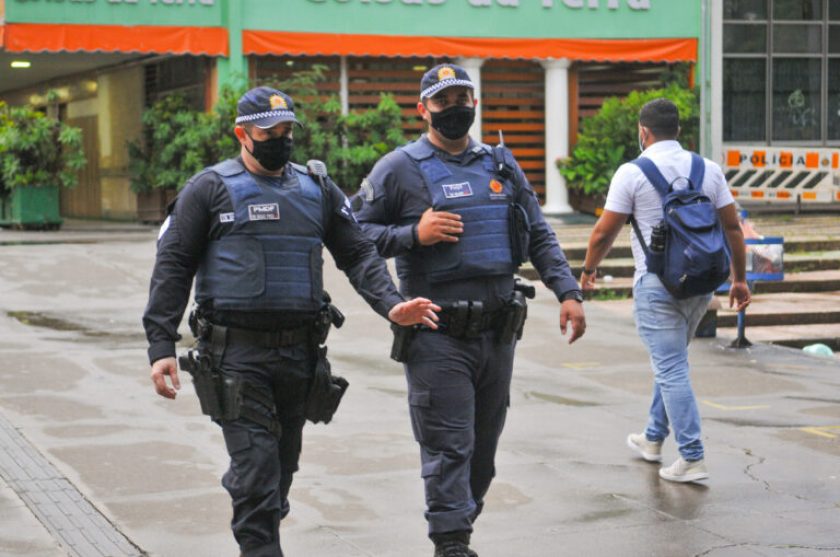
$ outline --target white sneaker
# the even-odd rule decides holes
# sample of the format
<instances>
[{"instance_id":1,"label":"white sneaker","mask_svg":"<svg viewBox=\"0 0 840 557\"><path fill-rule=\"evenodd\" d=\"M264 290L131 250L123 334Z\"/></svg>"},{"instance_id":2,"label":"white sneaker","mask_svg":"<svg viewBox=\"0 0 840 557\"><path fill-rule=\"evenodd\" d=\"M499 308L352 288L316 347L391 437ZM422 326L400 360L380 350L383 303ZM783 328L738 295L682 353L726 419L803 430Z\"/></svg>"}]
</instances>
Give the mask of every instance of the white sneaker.
<instances>
[{"instance_id":1,"label":"white sneaker","mask_svg":"<svg viewBox=\"0 0 840 557\"><path fill-rule=\"evenodd\" d=\"M703 459L696 461L687 461L680 457L670 466L659 469L659 476L663 479L674 482L686 483L687 482L694 482L709 479L709 474Z\"/></svg>"},{"instance_id":2,"label":"white sneaker","mask_svg":"<svg viewBox=\"0 0 840 557\"><path fill-rule=\"evenodd\" d=\"M635 451L645 460L649 462L662 462L661 448L662 448L662 441L657 442L649 441L643 433L641 434L629 434L627 438L627 446Z\"/></svg>"}]
</instances>

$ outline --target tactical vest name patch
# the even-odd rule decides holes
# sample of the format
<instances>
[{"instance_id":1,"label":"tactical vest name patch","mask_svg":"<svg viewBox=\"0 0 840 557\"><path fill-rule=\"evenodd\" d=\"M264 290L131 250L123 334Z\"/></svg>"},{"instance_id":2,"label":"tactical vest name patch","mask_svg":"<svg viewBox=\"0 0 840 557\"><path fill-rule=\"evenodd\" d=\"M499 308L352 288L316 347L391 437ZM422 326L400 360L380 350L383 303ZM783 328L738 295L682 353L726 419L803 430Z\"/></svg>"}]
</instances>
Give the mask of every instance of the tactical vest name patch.
<instances>
[{"instance_id":1,"label":"tactical vest name patch","mask_svg":"<svg viewBox=\"0 0 840 557\"><path fill-rule=\"evenodd\" d=\"M226 212L228 213L220 213L219 218L220 222L223 223L230 223L235 221L235 213L231 212Z\"/></svg>"},{"instance_id":2,"label":"tactical vest name patch","mask_svg":"<svg viewBox=\"0 0 840 557\"><path fill-rule=\"evenodd\" d=\"M249 205L248 207L249 221L280 220L279 210L279 206L276 202L267 204Z\"/></svg>"},{"instance_id":3,"label":"tactical vest name patch","mask_svg":"<svg viewBox=\"0 0 840 557\"><path fill-rule=\"evenodd\" d=\"M474 195L469 182L462 182L464 183L452 184L445 184L441 186L445 197L449 199L468 197Z\"/></svg>"}]
</instances>

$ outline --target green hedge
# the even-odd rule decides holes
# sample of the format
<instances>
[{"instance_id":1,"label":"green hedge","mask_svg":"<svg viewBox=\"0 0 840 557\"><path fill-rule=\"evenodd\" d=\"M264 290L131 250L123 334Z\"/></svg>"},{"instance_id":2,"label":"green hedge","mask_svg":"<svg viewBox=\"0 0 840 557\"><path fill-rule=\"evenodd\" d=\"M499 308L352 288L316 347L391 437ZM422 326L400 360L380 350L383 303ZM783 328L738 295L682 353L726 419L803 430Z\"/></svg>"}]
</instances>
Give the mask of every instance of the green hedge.
<instances>
[{"instance_id":1,"label":"green hedge","mask_svg":"<svg viewBox=\"0 0 840 557\"><path fill-rule=\"evenodd\" d=\"M82 134L79 128L69 126L28 106L12 107L0 101L0 191L26 186L54 186L75 187L78 182L78 173L86 164L82 142Z\"/></svg>"},{"instance_id":2,"label":"green hedge","mask_svg":"<svg viewBox=\"0 0 840 557\"><path fill-rule=\"evenodd\" d=\"M361 181L377 159L405 142L400 109L391 95L382 94L376 108L342 115L340 103L336 95L325 99L318 95L317 84L324 79L325 66L315 66L311 69L297 72L285 81L265 81L248 86L269 85L290 94L294 99L296 116L303 126L295 128L292 161L304 164L312 158L326 162L331 177L346 191L356 191ZM157 102L143 113L144 134L140 141L129 144L130 166L132 188L138 192L159 188L180 190L192 175L221 160L237 156L241 149L233 131L237 101L247 88L227 88L222 89L219 100L210 114L188 108L186 99L177 95L169 96Z\"/></svg>"},{"instance_id":3,"label":"green hedge","mask_svg":"<svg viewBox=\"0 0 840 557\"><path fill-rule=\"evenodd\" d=\"M633 92L624 98L613 97L606 100L597 114L583 120L577 144L569 158L557 160L558 168L566 180L569 188L590 195L606 193L612 176L620 165L633 159L639 155L637 122L640 109L651 100L662 97L670 99L678 106L681 124L680 142L688 149L696 150L699 134L699 107L695 93L684 86L673 84L661 89Z\"/></svg>"}]
</instances>

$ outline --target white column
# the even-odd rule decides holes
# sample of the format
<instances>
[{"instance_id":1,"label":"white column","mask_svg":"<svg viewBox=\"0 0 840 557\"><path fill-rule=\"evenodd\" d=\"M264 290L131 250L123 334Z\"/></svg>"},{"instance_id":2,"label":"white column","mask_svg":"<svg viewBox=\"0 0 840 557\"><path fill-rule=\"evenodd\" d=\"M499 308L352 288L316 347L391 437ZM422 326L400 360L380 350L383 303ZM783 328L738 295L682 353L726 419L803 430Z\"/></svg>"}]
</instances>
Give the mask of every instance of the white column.
<instances>
[{"instance_id":1,"label":"white column","mask_svg":"<svg viewBox=\"0 0 840 557\"><path fill-rule=\"evenodd\" d=\"M349 81L347 65L347 56L340 56L340 92L339 92L341 107L341 111L343 115L347 115L349 112Z\"/></svg>"},{"instance_id":2,"label":"white column","mask_svg":"<svg viewBox=\"0 0 840 557\"><path fill-rule=\"evenodd\" d=\"M545 70L545 157L546 197L545 204L542 208L545 214L562 214L574 212L568 202L568 194L565 181L556 166L556 159L569 156L569 93L568 70L571 64L570 59L544 60L540 62Z\"/></svg>"},{"instance_id":3,"label":"white column","mask_svg":"<svg viewBox=\"0 0 840 557\"><path fill-rule=\"evenodd\" d=\"M458 58L455 63L460 66L466 71L474 85L474 98L479 100L476 110L475 120L469 132L470 136L482 143L482 122L481 87L481 68L485 59L477 58Z\"/></svg>"},{"instance_id":4,"label":"white column","mask_svg":"<svg viewBox=\"0 0 840 557\"><path fill-rule=\"evenodd\" d=\"M710 89L711 93L711 120L708 132L710 136L711 151L705 154L719 164L723 164L723 47L723 8L721 2L711 1L710 23L711 59L710 63L711 83Z\"/></svg>"}]
</instances>

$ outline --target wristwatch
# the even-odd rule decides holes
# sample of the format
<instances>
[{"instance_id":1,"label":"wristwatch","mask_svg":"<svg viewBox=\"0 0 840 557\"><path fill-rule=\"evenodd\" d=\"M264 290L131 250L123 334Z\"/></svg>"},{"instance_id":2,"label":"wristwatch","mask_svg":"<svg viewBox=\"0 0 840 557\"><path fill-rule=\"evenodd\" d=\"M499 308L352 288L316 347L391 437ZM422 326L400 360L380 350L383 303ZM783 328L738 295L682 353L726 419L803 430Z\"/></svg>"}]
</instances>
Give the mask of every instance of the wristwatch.
<instances>
[{"instance_id":1,"label":"wristwatch","mask_svg":"<svg viewBox=\"0 0 840 557\"><path fill-rule=\"evenodd\" d=\"M584 274L593 275L597 272L597 267L593 267L592 269L588 269L584 266L582 269L582 271Z\"/></svg>"},{"instance_id":2,"label":"wristwatch","mask_svg":"<svg viewBox=\"0 0 840 557\"><path fill-rule=\"evenodd\" d=\"M566 292L561 295L560 300L561 303L570 300L574 300L582 304L584 300L582 292L578 290L572 290Z\"/></svg>"}]
</instances>

